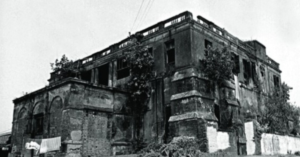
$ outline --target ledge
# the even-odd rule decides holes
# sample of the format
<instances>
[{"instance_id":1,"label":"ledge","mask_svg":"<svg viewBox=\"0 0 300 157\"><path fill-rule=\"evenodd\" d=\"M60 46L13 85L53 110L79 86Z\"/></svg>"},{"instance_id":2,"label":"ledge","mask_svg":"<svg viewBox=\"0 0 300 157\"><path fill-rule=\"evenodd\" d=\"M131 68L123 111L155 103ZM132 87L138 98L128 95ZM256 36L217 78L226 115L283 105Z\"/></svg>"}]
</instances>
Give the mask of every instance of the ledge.
<instances>
[{"instance_id":1,"label":"ledge","mask_svg":"<svg viewBox=\"0 0 300 157\"><path fill-rule=\"evenodd\" d=\"M229 105L233 106L240 107L239 102L238 104L237 100L233 100L227 99L224 101Z\"/></svg>"},{"instance_id":2,"label":"ledge","mask_svg":"<svg viewBox=\"0 0 300 157\"><path fill-rule=\"evenodd\" d=\"M208 80L208 78L205 78L205 77L200 74L202 73L197 72L197 70L193 68L186 68L188 69L184 69L176 72L175 73L172 78L171 82L173 82L181 80L192 77L194 77L205 80Z\"/></svg>"},{"instance_id":3,"label":"ledge","mask_svg":"<svg viewBox=\"0 0 300 157\"><path fill-rule=\"evenodd\" d=\"M183 114L171 116L168 121L171 122L179 121L183 120L194 119L203 119L211 121L218 121L216 117L211 113L205 112L199 112L195 111L197 112L191 112Z\"/></svg>"},{"instance_id":4,"label":"ledge","mask_svg":"<svg viewBox=\"0 0 300 157\"><path fill-rule=\"evenodd\" d=\"M56 84L51 84L45 87L32 92L20 97L13 100L14 104L15 103L19 102L27 98L29 98L36 95L44 92L48 92L48 91L53 89L58 88L64 85L73 83L80 84L93 88L105 90L117 92L126 94L127 92L118 88L106 86L101 85L97 86L82 80L76 78L68 77L70 78L66 78L60 81L55 83ZM70 93L71 91L73 89L70 89Z\"/></svg>"},{"instance_id":5,"label":"ledge","mask_svg":"<svg viewBox=\"0 0 300 157\"><path fill-rule=\"evenodd\" d=\"M195 96L204 98L213 100L213 98L202 95L201 93L196 90L192 90L190 91L184 92L172 95L170 100L172 101L185 98Z\"/></svg>"},{"instance_id":6,"label":"ledge","mask_svg":"<svg viewBox=\"0 0 300 157\"><path fill-rule=\"evenodd\" d=\"M130 142L122 141L116 141L111 144L113 146L129 146L132 144Z\"/></svg>"}]
</instances>

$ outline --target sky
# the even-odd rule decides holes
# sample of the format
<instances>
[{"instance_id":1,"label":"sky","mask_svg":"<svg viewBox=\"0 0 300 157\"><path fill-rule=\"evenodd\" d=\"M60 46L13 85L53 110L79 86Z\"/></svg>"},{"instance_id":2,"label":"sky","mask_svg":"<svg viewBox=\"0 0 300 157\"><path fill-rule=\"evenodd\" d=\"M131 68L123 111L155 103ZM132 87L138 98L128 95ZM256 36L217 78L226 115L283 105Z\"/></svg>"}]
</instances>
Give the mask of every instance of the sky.
<instances>
[{"instance_id":1,"label":"sky","mask_svg":"<svg viewBox=\"0 0 300 157\"><path fill-rule=\"evenodd\" d=\"M300 0L275 0L271 1L251 0L228 0L224 1L214 0L166 0L162 1L156 0L53 0L0 0L0 7L0 128L0 133L8 130L12 127L13 105L12 100L21 96L46 86L50 77L51 68L49 64L64 54L70 59L77 60L109 46L127 37L130 32L135 32L187 10L193 13L194 19L198 15L203 16L242 40L256 39L265 45L268 56L279 62L282 73L282 80L292 87L290 102L300 106L300 85L298 81L300 77L299 71L300 65Z\"/></svg>"}]
</instances>

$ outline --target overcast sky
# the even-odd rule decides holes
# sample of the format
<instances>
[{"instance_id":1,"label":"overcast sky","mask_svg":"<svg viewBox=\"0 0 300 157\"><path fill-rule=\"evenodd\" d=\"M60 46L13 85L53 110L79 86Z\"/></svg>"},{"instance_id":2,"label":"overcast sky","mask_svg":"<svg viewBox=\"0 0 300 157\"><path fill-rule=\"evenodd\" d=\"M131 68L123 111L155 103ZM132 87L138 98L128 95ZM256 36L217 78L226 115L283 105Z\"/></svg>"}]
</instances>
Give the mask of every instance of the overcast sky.
<instances>
[{"instance_id":1,"label":"overcast sky","mask_svg":"<svg viewBox=\"0 0 300 157\"><path fill-rule=\"evenodd\" d=\"M12 100L21 96L26 92L32 92L47 85L51 70L50 63L65 54L73 61L103 49L127 37L129 32L135 32L163 20L187 10L193 13L194 18L198 15L203 16L242 40L256 39L265 45L269 56L278 62L282 71L282 80L294 88L291 93L291 101L300 106L300 86L299 82L300 78L299 70L300 66L300 0L289 0L285 1L279 0L268 1L254 0L228 0L224 1L210 0L132 0L30 0L0 0L0 6L0 128L0 132L11 129L13 109Z\"/></svg>"}]
</instances>

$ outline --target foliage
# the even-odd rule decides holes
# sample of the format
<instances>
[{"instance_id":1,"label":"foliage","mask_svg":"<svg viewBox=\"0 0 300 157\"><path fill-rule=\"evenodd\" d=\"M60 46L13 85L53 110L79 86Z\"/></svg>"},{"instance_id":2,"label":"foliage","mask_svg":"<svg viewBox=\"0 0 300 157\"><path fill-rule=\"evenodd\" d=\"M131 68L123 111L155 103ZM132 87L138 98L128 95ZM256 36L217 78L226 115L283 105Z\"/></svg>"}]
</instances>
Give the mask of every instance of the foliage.
<instances>
[{"instance_id":1,"label":"foliage","mask_svg":"<svg viewBox=\"0 0 300 157\"><path fill-rule=\"evenodd\" d=\"M69 60L64 54L60 60L56 59L55 62L56 63L50 63L51 67L54 72L58 72L57 74L61 77L59 77L60 79L64 78L73 77L77 77L79 66L80 65L74 65L72 60Z\"/></svg>"},{"instance_id":2,"label":"foliage","mask_svg":"<svg viewBox=\"0 0 300 157\"><path fill-rule=\"evenodd\" d=\"M131 75L130 79L127 84L128 89L130 96L129 102L128 104L131 111L135 119L134 126L135 136L134 134L136 149L138 149L142 143L142 140L138 140L141 138L139 134L142 124L144 115L148 109L147 103L150 97L152 90L151 85L151 81L153 78L152 70L154 62L152 55L149 51L148 47L141 44L137 38L132 40L131 45L129 49L127 50L126 55L125 61L129 64Z\"/></svg>"},{"instance_id":3,"label":"foliage","mask_svg":"<svg viewBox=\"0 0 300 157\"><path fill-rule=\"evenodd\" d=\"M151 91L151 86L150 81L151 81L153 77L152 73L152 69L154 62L153 58L150 52L149 51L147 46L144 46L138 42L135 42L129 50L128 49L126 60L129 64L131 72L131 78L128 82L128 88L131 95L132 101L137 103L138 104L144 104L145 100L146 100L150 97ZM139 111L143 111L143 109L141 110L137 110ZM135 106L138 107L140 106Z\"/></svg>"},{"instance_id":4,"label":"foliage","mask_svg":"<svg viewBox=\"0 0 300 157\"><path fill-rule=\"evenodd\" d=\"M280 87L279 89L275 89L269 96L266 103L265 104L265 109L261 116L261 124L264 126L268 126L267 132L272 133L276 133L287 134L291 133L288 125L289 121L290 120L295 121L299 121L299 112L295 106L288 102L289 98L289 90L291 89L287 84L283 82Z\"/></svg>"},{"instance_id":5,"label":"foliage","mask_svg":"<svg viewBox=\"0 0 300 157\"><path fill-rule=\"evenodd\" d=\"M55 62L56 63L50 63L52 70L55 71L61 70L67 68L67 65L69 65L73 63L73 61L68 59L65 54L64 54L60 60L56 59Z\"/></svg>"},{"instance_id":6,"label":"foliage","mask_svg":"<svg viewBox=\"0 0 300 157\"><path fill-rule=\"evenodd\" d=\"M229 80L232 76L232 71L235 65L234 66L234 62L232 59L231 54L226 47L221 48L223 49L219 49L217 48L213 49L209 47L207 51L207 53L205 59L201 60L202 65L200 68L209 79L219 84L224 80Z\"/></svg>"}]
</instances>

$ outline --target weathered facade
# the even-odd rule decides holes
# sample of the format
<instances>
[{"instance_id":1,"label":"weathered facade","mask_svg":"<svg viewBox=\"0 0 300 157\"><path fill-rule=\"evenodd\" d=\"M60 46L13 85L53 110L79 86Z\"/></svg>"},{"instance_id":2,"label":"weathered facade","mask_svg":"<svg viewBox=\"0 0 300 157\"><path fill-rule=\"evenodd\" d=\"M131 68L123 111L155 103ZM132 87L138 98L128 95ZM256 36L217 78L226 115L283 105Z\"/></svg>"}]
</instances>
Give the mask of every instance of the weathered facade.
<instances>
[{"instance_id":1,"label":"weathered facade","mask_svg":"<svg viewBox=\"0 0 300 157\"><path fill-rule=\"evenodd\" d=\"M230 136L230 151L242 153L246 143L242 126L238 136L229 131L233 123L243 123L249 113L259 114L264 108L264 96L280 83L280 73L279 64L266 55L266 47L257 41L242 41L216 25L200 16L194 19L190 12L184 12L136 33L143 35L141 42L149 47L155 61L153 71L155 78L151 83L154 90L149 101L149 109L144 118L142 132L145 143L153 142L160 143L166 142L176 136L193 136L205 143L199 148L203 151L212 152L211 139L207 136L209 131L213 129L228 132ZM130 68L122 62L125 50L130 46L130 37L80 60L75 61L72 66L77 67L79 76L68 77L60 71L52 72L49 81L49 85L41 89L14 100L14 113L12 135L12 155L34 156L33 152L25 149L24 145L27 139L40 139L61 136L62 140L62 150L46 153L50 156L80 156L84 157L130 153L133 132L132 115L125 110L128 98L125 86L130 77ZM205 51L209 47L220 47L227 46L234 55L235 62L238 65L233 79L226 81L219 88L220 99L216 99L216 94L209 86L209 81L199 69L200 60L204 58ZM258 94L258 83L261 88L262 94Z\"/></svg>"}]
</instances>

